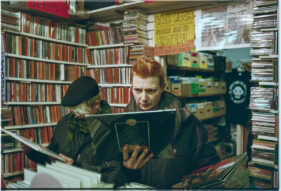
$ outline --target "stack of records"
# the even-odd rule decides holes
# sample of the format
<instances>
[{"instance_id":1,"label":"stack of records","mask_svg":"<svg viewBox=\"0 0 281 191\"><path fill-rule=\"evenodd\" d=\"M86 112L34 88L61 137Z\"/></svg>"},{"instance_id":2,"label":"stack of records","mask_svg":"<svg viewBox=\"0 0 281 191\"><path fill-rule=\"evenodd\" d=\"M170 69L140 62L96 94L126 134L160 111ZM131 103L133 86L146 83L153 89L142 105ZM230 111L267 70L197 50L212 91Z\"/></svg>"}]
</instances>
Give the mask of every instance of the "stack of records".
<instances>
[{"instance_id":1,"label":"stack of records","mask_svg":"<svg viewBox=\"0 0 281 191\"><path fill-rule=\"evenodd\" d=\"M118 44L123 43L124 39L123 40L123 35L122 22L116 23L104 23L96 22L94 23L88 24L88 30L86 38L87 38L87 44L91 46L110 45L114 44Z\"/></svg>"},{"instance_id":2,"label":"stack of records","mask_svg":"<svg viewBox=\"0 0 281 191\"><path fill-rule=\"evenodd\" d=\"M266 110L274 109L278 106L276 106L277 103L273 100L277 100L276 89L277 88L268 88L252 87L251 90L250 99L250 103L249 105L250 109L253 109Z\"/></svg>"},{"instance_id":3,"label":"stack of records","mask_svg":"<svg viewBox=\"0 0 281 191\"><path fill-rule=\"evenodd\" d=\"M144 56L149 57L153 57L154 55L154 47L144 46L146 45L137 44L139 45L131 45L130 47L129 54L129 58L128 63L133 63L135 62L137 58Z\"/></svg>"},{"instance_id":4,"label":"stack of records","mask_svg":"<svg viewBox=\"0 0 281 191\"><path fill-rule=\"evenodd\" d=\"M124 34L124 43L129 44L140 44L149 45L147 29L148 17L139 10L138 9L135 9L131 10L125 11L124 16L123 28Z\"/></svg>"},{"instance_id":5,"label":"stack of records","mask_svg":"<svg viewBox=\"0 0 281 191\"><path fill-rule=\"evenodd\" d=\"M250 54L253 56L270 55L277 54L277 31L270 29L274 29L277 28L277 1L265 1L258 0L254 1L254 19L252 27L251 38L251 49Z\"/></svg>"},{"instance_id":6,"label":"stack of records","mask_svg":"<svg viewBox=\"0 0 281 191\"><path fill-rule=\"evenodd\" d=\"M266 136L273 137L277 137L278 132L277 131L278 128L276 127L278 126L277 119L278 118L277 114L266 112L257 112L253 111L252 114L252 134L259 136Z\"/></svg>"},{"instance_id":7,"label":"stack of records","mask_svg":"<svg viewBox=\"0 0 281 191\"><path fill-rule=\"evenodd\" d=\"M250 188L263 188L265 189L278 188L278 168L273 166L264 164L261 162L250 161L249 164L248 169L249 167L249 178Z\"/></svg>"},{"instance_id":8,"label":"stack of records","mask_svg":"<svg viewBox=\"0 0 281 191\"><path fill-rule=\"evenodd\" d=\"M260 139L255 139L254 141L253 139L252 152L252 161L260 164L264 164L266 166L276 167L277 163L277 142L272 141L268 141Z\"/></svg>"},{"instance_id":9,"label":"stack of records","mask_svg":"<svg viewBox=\"0 0 281 191\"><path fill-rule=\"evenodd\" d=\"M20 20L20 12L18 12L16 13L5 10L1 10L1 27L2 31L6 29L6 30L19 31L20 31L20 25L21 27Z\"/></svg>"},{"instance_id":10,"label":"stack of records","mask_svg":"<svg viewBox=\"0 0 281 191\"><path fill-rule=\"evenodd\" d=\"M246 172L248 172L243 168L248 158L247 153L243 153L245 154L238 155L221 161L215 164L210 165L194 171L190 174L184 177L181 182L174 185L173 188L187 189L212 188L248 188L248 179L244 177L248 176Z\"/></svg>"},{"instance_id":11,"label":"stack of records","mask_svg":"<svg viewBox=\"0 0 281 191\"><path fill-rule=\"evenodd\" d=\"M12 115L11 110L11 108L6 106L2 104L1 109L1 125L9 124L8 123L10 120L11 122L11 113Z\"/></svg>"},{"instance_id":12,"label":"stack of records","mask_svg":"<svg viewBox=\"0 0 281 191\"><path fill-rule=\"evenodd\" d=\"M275 60L270 59L266 60L263 60L259 58L256 58L252 60L251 79L251 80L256 81L262 81L269 82L276 81L277 79L277 70L278 72L277 65L277 61Z\"/></svg>"},{"instance_id":13,"label":"stack of records","mask_svg":"<svg viewBox=\"0 0 281 191\"><path fill-rule=\"evenodd\" d=\"M251 80L258 82L255 86L251 88L250 102L249 106L252 111L252 127L253 141L251 155L252 160L249 164L250 186L252 188L278 188L278 167L277 163L278 123L278 113L277 109L278 97L278 59L278 17L278 0L253 0L253 10L254 18L251 33L251 48L250 53L252 57L252 63Z\"/></svg>"}]
</instances>

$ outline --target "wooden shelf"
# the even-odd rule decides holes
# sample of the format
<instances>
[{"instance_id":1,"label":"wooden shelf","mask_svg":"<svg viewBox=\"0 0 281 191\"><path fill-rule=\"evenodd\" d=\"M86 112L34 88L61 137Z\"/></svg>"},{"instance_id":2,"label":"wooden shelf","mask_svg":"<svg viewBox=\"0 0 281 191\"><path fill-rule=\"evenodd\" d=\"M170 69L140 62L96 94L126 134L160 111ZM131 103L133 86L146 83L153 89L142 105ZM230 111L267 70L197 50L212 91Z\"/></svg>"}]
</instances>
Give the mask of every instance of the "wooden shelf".
<instances>
[{"instance_id":1,"label":"wooden shelf","mask_svg":"<svg viewBox=\"0 0 281 191\"><path fill-rule=\"evenodd\" d=\"M4 122L8 122L12 120L10 119L1 119L2 124Z\"/></svg>"},{"instance_id":2,"label":"wooden shelf","mask_svg":"<svg viewBox=\"0 0 281 191\"><path fill-rule=\"evenodd\" d=\"M49 83L58 84L70 84L73 82L71 81L62 81L52 80L48 80L32 79L22 78L10 77L6 77L6 80L11 81L17 81L29 83L33 82L40 83L46 83L51 84Z\"/></svg>"},{"instance_id":3,"label":"wooden shelf","mask_svg":"<svg viewBox=\"0 0 281 191\"><path fill-rule=\"evenodd\" d=\"M96 68L103 68L118 67L132 67L132 65L130 64L109 64L105 65L93 65L87 66L87 69Z\"/></svg>"},{"instance_id":4,"label":"wooden shelf","mask_svg":"<svg viewBox=\"0 0 281 191\"><path fill-rule=\"evenodd\" d=\"M151 3L144 3L144 1L139 1L121 4L122 5L115 5L102 8L90 11L85 12L85 16L86 16L97 21L104 22L114 20L118 20L123 19L123 14L126 10L135 9L143 9L148 14L162 13L163 12L172 11L187 8L189 8L208 7L216 5L222 5L226 3L227 2L234 2L229 0L209 1L187 0L189 1L158 1Z\"/></svg>"},{"instance_id":5,"label":"wooden shelf","mask_svg":"<svg viewBox=\"0 0 281 191\"><path fill-rule=\"evenodd\" d=\"M167 69L178 70L188 71L195 72L210 73L225 73L221 71L216 71L208 69L193 68L189 67L181 67L177 66L167 65Z\"/></svg>"},{"instance_id":6,"label":"wooden shelf","mask_svg":"<svg viewBox=\"0 0 281 191\"><path fill-rule=\"evenodd\" d=\"M109 103L110 106L115 107L126 107L128 105L126 104L119 104L113 103Z\"/></svg>"},{"instance_id":7,"label":"wooden shelf","mask_svg":"<svg viewBox=\"0 0 281 191\"><path fill-rule=\"evenodd\" d=\"M22 59L32 60L35 61L48 62L62 64L72 65L81 66L88 66L89 64L78 63L74 62L63 61L48 59L41 58L37 57L33 57L21 55L13 54L9 53L5 53L5 56L10 57Z\"/></svg>"},{"instance_id":8,"label":"wooden shelf","mask_svg":"<svg viewBox=\"0 0 281 191\"><path fill-rule=\"evenodd\" d=\"M4 102L4 104L11 105L59 105L62 103L58 102L18 102L14 101L16 102Z\"/></svg>"},{"instance_id":9,"label":"wooden shelf","mask_svg":"<svg viewBox=\"0 0 281 191\"><path fill-rule=\"evenodd\" d=\"M23 173L23 171L17 171L19 172L8 173L1 175L5 178L12 177L13 176L22 175Z\"/></svg>"},{"instance_id":10,"label":"wooden shelf","mask_svg":"<svg viewBox=\"0 0 281 191\"><path fill-rule=\"evenodd\" d=\"M219 93L217 94L200 94L188 96L178 96L181 98L189 98L200 97L204 97L219 96L227 94L225 93Z\"/></svg>"},{"instance_id":11,"label":"wooden shelf","mask_svg":"<svg viewBox=\"0 0 281 191\"><path fill-rule=\"evenodd\" d=\"M20 152L23 150L20 148L15 148L11 149L3 150L3 154L7 154L16 152Z\"/></svg>"},{"instance_id":12,"label":"wooden shelf","mask_svg":"<svg viewBox=\"0 0 281 191\"><path fill-rule=\"evenodd\" d=\"M122 43L118 44L110 44L106 45L92 46L88 46L88 49L101 49L110 48L121 47L126 46Z\"/></svg>"},{"instance_id":13,"label":"wooden shelf","mask_svg":"<svg viewBox=\"0 0 281 191\"><path fill-rule=\"evenodd\" d=\"M208 117L206 118L200 118L202 119L197 118L201 121L206 121L212 119L218 118L223 116L227 114L225 113L222 114L217 116Z\"/></svg>"},{"instance_id":14,"label":"wooden shelf","mask_svg":"<svg viewBox=\"0 0 281 191\"><path fill-rule=\"evenodd\" d=\"M106 83L108 84L103 84L99 83L99 86L102 87L130 87L133 85L129 84L112 84Z\"/></svg>"},{"instance_id":15,"label":"wooden shelf","mask_svg":"<svg viewBox=\"0 0 281 191\"><path fill-rule=\"evenodd\" d=\"M87 44L77 43L72 42L68 41L60 40L52 38L44 37L39 35L35 35L23 32L19 32L7 30L4 30L4 32L10 33L18 35L21 35L29 37L43 40L52 42L64 44L76 46L83 47L87 48L88 46Z\"/></svg>"},{"instance_id":16,"label":"wooden shelf","mask_svg":"<svg viewBox=\"0 0 281 191\"><path fill-rule=\"evenodd\" d=\"M58 124L56 123L41 123L37 124L29 124L25 125L9 126L5 126L4 129L9 130L21 130L27 128L36 128L43 127L54 126Z\"/></svg>"}]
</instances>

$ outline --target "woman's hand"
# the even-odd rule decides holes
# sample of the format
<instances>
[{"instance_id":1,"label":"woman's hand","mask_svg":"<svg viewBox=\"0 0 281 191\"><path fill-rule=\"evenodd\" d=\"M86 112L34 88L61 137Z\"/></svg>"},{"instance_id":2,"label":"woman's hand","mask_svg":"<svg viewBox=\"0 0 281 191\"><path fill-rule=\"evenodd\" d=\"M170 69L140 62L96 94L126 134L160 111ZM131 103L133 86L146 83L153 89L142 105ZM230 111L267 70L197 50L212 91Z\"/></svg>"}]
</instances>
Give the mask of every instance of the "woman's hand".
<instances>
[{"instance_id":1,"label":"woman's hand","mask_svg":"<svg viewBox=\"0 0 281 191\"><path fill-rule=\"evenodd\" d=\"M26 145L22 143L20 143L20 146L24 154L25 153L26 154L32 151L32 148L31 148ZM28 139L33 142L35 140L32 138Z\"/></svg>"},{"instance_id":2,"label":"woman's hand","mask_svg":"<svg viewBox=\"0 0 281 191\"><path fill-rule=\"evenodd\" d=\"M59 154L60 157L65 160L65 163L69 165L72 165L74 161L72 161L74 160L62 154Z\"/></svg>"},{"instance_id":3,"label":"woman's hand","mask_svg":"<svg viewBox=\"0 0 281 191\"><path fill-rule=\"evenodd\" d=\"M150 153L147 157L147 155L149 151L147 147L143 147L139 146L138 145L133 147L133 151L130 157L129 156L129 148L126 144L123 148L123 166L124 166L129 169L139 169L143 167L153 156L153 153Z\"/></svg>"}]
</instances>

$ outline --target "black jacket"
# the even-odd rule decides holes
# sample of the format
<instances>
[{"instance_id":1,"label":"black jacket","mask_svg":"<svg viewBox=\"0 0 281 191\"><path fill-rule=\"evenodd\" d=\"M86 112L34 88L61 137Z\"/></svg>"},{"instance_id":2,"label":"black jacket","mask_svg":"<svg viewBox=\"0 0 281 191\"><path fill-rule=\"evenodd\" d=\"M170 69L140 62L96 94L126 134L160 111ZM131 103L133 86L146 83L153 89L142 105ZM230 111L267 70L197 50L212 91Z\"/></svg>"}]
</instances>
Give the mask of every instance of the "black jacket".
<instances>
[{"instance_id":1,"label":"black jacket","mask_svg":"<svg viewBox=\"0 0 281 191\"><path fill-rule=\"evenodd\" d=\"M170 145L174 145L175 153L173 158L163 158L157 157L149 160L147 164L141 170L129 170L122 166L121 162L113 164L107 170L105 169L102 177L105 182L114 182L117 187L127 182L137 182L158 188L171 188L172 185L180 181L183 176L200 167L216 162L220 160L213 145L207 142L208 138L208 133L200 121L188 111L183 102L175 96L167 92L162 92L161 98L158 109L169 109L176 108L176 125L174 135L174 139ZM128 111L140 111L140 109L132 98L126 109Z\"/></svg>"}]
</instances>

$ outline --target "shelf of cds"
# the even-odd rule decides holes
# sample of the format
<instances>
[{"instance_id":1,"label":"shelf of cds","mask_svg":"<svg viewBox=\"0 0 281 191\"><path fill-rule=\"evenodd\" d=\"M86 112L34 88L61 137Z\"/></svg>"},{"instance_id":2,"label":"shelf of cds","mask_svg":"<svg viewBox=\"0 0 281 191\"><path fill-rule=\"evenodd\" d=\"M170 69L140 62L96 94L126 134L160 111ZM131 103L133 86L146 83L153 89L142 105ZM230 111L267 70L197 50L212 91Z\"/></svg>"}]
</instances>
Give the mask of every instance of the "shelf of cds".
<instances>
[{"instance_id":1,"label":"shelf of cds","mask_svg":"<svg viewBox=\"0 0 281 191\"><path fill-rule=\"evenodd\" d=\"M2 25L1 39L2 43L1 45L2 59L1 66L4 77L2 79L4 96L2 96L2 103L6 105L9 109L9 121L5 123L2 127L9 130L16 130L16 132L27 138L33 138L35 142L42 144L49 144L55 127L60 118L70 111L66 108L60 106L61 100L72 81L81 76L86 74L86 66L88 66L86 59L86 27L62 24L51 19L36 16L26 13L20 12L0 11L4 18L10 18L8 23L5 19L1 20ZM1 138L7 140L5 146L1 145L2 152L2 173L3 177L9 177L21 175L23 168L36 168L36 164L29 160L22 152L19 148L19 145L14 143L13 140L1 135Z\"/></svg>"},{"instance_id":2,"label":"shelf of cds","mask_svg":"<svg viewBox=\"0 0 281 191\"><path fill-rule=\"evenodd\" d=\"M86 36L88 47L86 51L87 57L87 63L89 64L87 67L87 75L88 75L96 79L100 87L101 92L103 97L110 105L114 113L115 112L123 112L128 101L124 99L124 98L129 96L130 82L130 75L131 65L127 64L127 59L129 51L129 47L124 44L122 21L118 22L112 22L100 23L102 22L89 23L89 29Z\"/></svg>"},{"instance_id":3,"label":"shelf of cds","mask_svg":"<svg viewBox=\"0 0 281 191\"><path fill-rule=\"evenodd\" d=\"M56 121L55 123L41 123L37 124L21 125L5 126L4 128L8 130L18 130L28 128L38 128L42 127L53 126L57 125Z\"/></svg>"},{"instance_id":4,"label":"shelf of cds","mask_svg":"<svg viewBox=\"0 0 281 191\"><path fill-rule=\"evenodd\" d=\"M249 163L249 168L250 184L251 188L262 188L269 189L278 188L278 120L279 122L278 115L279 114L277 102L278 98L278 46L278 30L277 26L278 20L277 14L278 4L278 0L268 1L261 1L255 0L253 3L254 19L252 27L251 38L252 73L251 79L255 85L251 88L250 101L249 107L252 112L252 125L253 143L251 147L251 160Z\"/></svg>"}]
</instances>

